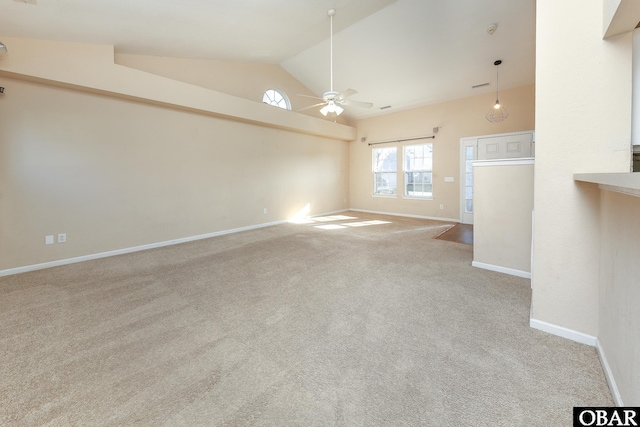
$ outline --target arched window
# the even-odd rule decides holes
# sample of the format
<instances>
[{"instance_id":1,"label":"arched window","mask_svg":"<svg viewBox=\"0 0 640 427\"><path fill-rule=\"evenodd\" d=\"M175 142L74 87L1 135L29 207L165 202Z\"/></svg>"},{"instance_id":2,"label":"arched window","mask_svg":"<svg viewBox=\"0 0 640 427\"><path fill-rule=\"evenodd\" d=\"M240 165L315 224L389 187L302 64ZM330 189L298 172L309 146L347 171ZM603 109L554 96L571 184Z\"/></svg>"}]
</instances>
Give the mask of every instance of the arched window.
<instances>
[{"instance_id":1,"label":"arched window","mask_svg":"<svg viewBox=\"0 0 640 427\"><path fill-rule=\"evenodd\" d=\"M291 110L291 106L289 100L286 95L278 89L272 88L264 92L263 99L264 103L279 107L285 109Z\"/></svg>"}]
</instances>

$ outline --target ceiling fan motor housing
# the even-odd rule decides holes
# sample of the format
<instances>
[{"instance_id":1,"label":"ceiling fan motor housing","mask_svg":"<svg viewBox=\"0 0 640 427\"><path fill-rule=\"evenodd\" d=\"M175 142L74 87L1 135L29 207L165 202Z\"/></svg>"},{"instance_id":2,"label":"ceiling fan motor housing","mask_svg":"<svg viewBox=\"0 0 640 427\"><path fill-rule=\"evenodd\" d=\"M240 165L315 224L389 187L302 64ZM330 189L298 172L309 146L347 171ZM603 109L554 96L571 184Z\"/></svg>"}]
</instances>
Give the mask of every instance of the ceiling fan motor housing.
<instances>
[{"instance_id":1,"label":"ceiling fan motor housing","mask_svg":"<svg viewBox=\"0 0 640 427\"><path fill-rule=\"evenodd\" d=\"M339 92L333 91L328 91L323 94L323 100L328 102L329 101L335 100L339 94Z\"/></svg>"}]
</instances>

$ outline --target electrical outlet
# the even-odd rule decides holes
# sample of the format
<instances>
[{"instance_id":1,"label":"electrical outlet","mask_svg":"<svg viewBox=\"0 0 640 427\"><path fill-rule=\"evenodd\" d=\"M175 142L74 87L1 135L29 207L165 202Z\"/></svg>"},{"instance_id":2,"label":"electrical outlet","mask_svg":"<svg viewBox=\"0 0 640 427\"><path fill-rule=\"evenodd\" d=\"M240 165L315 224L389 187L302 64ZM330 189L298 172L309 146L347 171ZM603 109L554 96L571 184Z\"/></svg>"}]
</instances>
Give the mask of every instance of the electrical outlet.
<instances>
[{"instance_id":1,"label":"electrical outlet","mask_svg":"<svg viewBox=\"0 0 640 427\"><path fill-rule=\"evenodd\" d=\"M54 244L54 236L52 235L48 235L46 236L45 237L45 244L47 245Z\"/></svg>"},{"instance_id":2,"label":"electrical outlet","mask_svg":"<svg viewBox=\"0 0 640 427\"><path fill-rule=\"evenodd\" d=\"M58 243L66 243L67 239L66 238L66 233L60 233L62 234L58 234Z\"/></svg>"},{"instance_id":3,"label":"electrical outlet","mask_svg":"<svg viewBox=\"0 0 640 427\"><path fill-rule=\"evenodd\" d=\"M267 208L264 208L263 212L265 213L263 214L267 214Z\"/></svg>"}]
</instances>

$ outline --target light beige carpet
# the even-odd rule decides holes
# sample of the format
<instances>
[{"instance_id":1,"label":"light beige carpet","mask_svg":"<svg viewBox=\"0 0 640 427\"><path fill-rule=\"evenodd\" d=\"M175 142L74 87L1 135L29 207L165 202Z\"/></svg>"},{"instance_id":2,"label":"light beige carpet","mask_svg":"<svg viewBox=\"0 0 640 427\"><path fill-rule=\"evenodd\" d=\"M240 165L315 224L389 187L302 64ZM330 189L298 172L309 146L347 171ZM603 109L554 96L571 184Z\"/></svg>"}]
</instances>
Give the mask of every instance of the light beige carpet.
<instances>
[{"instance_id":1,"label":"light beige carpet","mask_svg":"<svg viewBox=\"0 0 640 427\"><path fill-rule=\"evenodd\" d=\"M438 222L349 212L350 219L330 218L306 224L288 224L148 251L0 278L0 425L38 426L42 425L335 426L571 426L572 406L613 404L594 349L528 328L530 281L471 267L472 247L431 238L449 225Z\"/></svg>"}]
</instances>

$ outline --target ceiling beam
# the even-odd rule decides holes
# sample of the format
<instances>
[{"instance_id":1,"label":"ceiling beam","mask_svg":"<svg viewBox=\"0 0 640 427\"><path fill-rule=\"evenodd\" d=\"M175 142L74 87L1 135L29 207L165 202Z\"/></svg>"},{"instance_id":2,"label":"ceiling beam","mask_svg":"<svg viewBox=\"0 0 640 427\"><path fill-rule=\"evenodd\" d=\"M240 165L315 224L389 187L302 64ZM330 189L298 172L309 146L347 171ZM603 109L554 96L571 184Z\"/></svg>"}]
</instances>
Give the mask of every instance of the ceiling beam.
<instances>
[{"instance_id":1,"label":"ceiling beam","mask_svg":"<svg viewBox=\"0 0 640 427\"><path fill-rule=\"evenodd\" d=\"M604 0L603 38L606 39L634 30L640 21L640 1L636 0Z\"/></svg>"}]
</instances>

